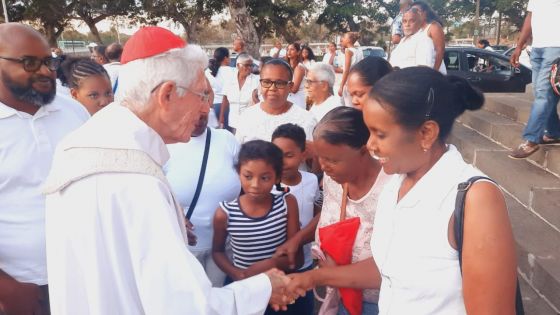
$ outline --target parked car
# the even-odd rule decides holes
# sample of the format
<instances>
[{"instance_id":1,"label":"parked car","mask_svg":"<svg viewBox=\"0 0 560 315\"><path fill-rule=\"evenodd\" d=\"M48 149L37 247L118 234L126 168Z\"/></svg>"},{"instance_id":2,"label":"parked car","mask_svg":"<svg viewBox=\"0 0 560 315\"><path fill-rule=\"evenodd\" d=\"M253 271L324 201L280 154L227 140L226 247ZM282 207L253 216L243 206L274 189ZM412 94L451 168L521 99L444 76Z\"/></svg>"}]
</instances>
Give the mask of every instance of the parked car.
<instances>
[{"instance_id":1,"label":"parked car","mask_svg":"<svg viewBox=\"0 0 560 315\"><path fill-rule=\"evenodd\" d=\"M465 47L475 47L473 38L464 38L462 39L454 39L450 41L449 41L448 45L450 46Z\"/></svg>"},{"instance_id":2,"label":"parked car","mask_svg":"<svg viewBox=\"0 0 560 315\"><path fill-rule=\"evenodd\" d=\"M495 52L502 53L509 49L509 46L505 45L492 45L494 46L490 46Z\"/></svg>"},{"instance_id":3,"label":"parked car","mask_svg":"<svg viewBox=\"0 0 560 315\"><path fill-rule=\"evenodd\" d=\"M530 69L532 69L531 63L530 60L530 54L531 48L532 47L528 46L524 49L523 49L519 58L519 62L523 65ZM502 53L509 59L513 53L515 49L515 47L513 47Z\"/></svg>"},{"instance_id":4,"label":"parked car","mask_svg":"<svg viewBox=\"0 0 560 315\"><path fill-rule=\"evenodd\" d=\"M532 71L522 64L517 68L513 67L509 62L509 58L502 54L487 50L467 47L447 47L444 56L444 61L448 74L455 75L465 78L472 84L480 89L484 92L517 93L525 93L526 85L532 82Z\"/></svg>"},{"instance_id":5,"label":"parked car","mask_svg":"<svg viewBox=\"0 0 560 315\"><path fill-rule=\"evenodd\" d=\"M373 56L381 57L385 59L387 59L387 55L384 49L380 47L374 46L360 46L359 49L361 50L364 57Z\"/></svg>"}]
</instances>

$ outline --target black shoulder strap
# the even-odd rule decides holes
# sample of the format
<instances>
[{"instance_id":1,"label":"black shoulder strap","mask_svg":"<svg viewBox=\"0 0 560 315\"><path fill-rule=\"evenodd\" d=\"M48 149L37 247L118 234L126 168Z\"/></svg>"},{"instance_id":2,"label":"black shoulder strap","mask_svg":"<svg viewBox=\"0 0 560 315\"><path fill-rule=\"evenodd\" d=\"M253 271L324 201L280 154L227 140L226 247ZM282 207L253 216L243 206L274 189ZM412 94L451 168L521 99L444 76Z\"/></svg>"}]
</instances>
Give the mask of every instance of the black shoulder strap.
<instances>
[{"instance_id":1,"label":"black shoulder strap","mask_svg":"<svg viewBox=\"0 0 560 315\"><path fill-rule=\"evenodd\" d=\"M489 178L482 176L476 176L469 179L465 182L458 184L454 215L454 234L457 247L460 268L462 273L462 254L463 242L464 220L464 211L466 195L471 186L476 182L480 180L487 180L496 183ZM516 315L524 315L524 309L520 290L519 281L517 281L515 303Z\"/></svg>"},{"instance_id":2,"label":"black shoulder strap","mask_svg":"<svg viewBox=\"0 0 560 315\"><path fill-rule=\"evenodd\" d=\"M203 158L196 190L186 215L187 220L191 220L190 219L198 201L200 195L204 180L208 159L210 146L211 136L211 132L210 128L207 128L207 133L206 137L205 148Z\"/></svg>"}]
</instances>

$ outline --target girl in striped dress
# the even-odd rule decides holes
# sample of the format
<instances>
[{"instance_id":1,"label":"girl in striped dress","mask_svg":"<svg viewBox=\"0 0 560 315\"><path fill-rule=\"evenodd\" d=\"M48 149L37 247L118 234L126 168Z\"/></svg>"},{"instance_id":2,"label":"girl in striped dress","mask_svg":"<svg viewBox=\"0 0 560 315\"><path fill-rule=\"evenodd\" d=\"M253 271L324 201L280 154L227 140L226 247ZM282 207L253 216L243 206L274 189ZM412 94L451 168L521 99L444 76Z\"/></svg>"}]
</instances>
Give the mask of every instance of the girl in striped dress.
<instances>
[{"instance_id":1,"label":"girl in striped dress","mask_svg":"<svg viewBox=\"0 0 560 315\"><path fill-rule=\"evenodd\" d=\"M271 193L274 186L279 187L283 166L283 155L281 150L272 143L260 140L246 142L241 148L239 154L237 168L244 193L233 201L220 203L214 217L213 257L216 263L228 276L232 281L241 280L276 267L286 272L290 272L288 261L286 257L273 258L276 248L281 245L299 230L299 218L297 201L293 196L285 193L276 195ZM231 262L225 253L225 244L229 234L234 255ZM300 252L298 265L301 265L303 258Z\"/></svg>"}]
</instances>

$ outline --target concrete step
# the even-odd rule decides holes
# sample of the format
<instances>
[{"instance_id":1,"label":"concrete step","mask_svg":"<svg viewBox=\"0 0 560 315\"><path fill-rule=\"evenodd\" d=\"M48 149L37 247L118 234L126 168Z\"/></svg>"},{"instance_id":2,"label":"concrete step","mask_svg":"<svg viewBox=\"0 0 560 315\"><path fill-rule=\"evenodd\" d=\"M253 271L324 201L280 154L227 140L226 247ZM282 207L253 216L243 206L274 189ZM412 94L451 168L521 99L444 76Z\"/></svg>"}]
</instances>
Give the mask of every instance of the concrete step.
<instances>
[{"instance_id":1,"label":"concrete step","mask_svg":"<svg viewBox=\"0 0 560 315\"><path fill-rule=\"evenodd\" d=\"M509 150L475 131L460 124L456 123L448 142L455 144L467 162L471 163L495 180L525 206L541 216L550 226L554 227L560 231L560 206L555 206L560 204L560 178L527 160L514 160L508 157Z\"/></svg>"},{"instance_id":2,"label":"concrete step","mask_svg":"<svg viewBox=\"0 0 560 315\"><path fill-rule=\"evenodd\" d=\"M533 99L532 94L513 94L496 93L492 94L485 94L485 100L484 109L499 114L512 120L521 123L526 124L528 120Z\"/></svg>"},{"instance_id":3,"label":"concrete step","mask_svg":"<svg viewBox=\"0 0 560 315\"><path fill-rule=\"evenodd\" d=\"M526 282L533 289L534 296L528 289L523 290L525 300L538 297L544 299L545 303L539 306L533 305L536 308L552 309L552 315L560 309L560 233L546 224L537 216L513 198L508 194L506 194L506 201L517 246L518 266L522 282ZM528 312L525 314L548 314L551 312ZM527 311L531 310L531 305Z\"/></svg>"},{"instance_id":4,"label":"concrete step","mask_svg":"<svg viewBox=\"0 0 560 315\"><path fill-rule=\"evenodd\" d=\"M526 314L557 314L560 304L560 210L560 180L537 166L525 160L512 160L507 157L508 149L473 130L457 122L448 141L457 147L467 162L471 163L498 182L502 186L509 212L516 243L518 258L518 265L526 310ZM538 187L556 187L547 189Z\"/></svg>"},{"instance_id":5,"label":"concrete step","mask_svg":"<svg viewBox=\"0 0 560 315\"><path fill-rule=\"evenodd\" d=\"M504 149L511 150L519 145L523 140L521 135L524 127L521 123L515 122L503 116L486 110L480 110L472 112L465 112L458 120L458 121L475 130L489 139L503 146ZM560 144L541 146L539 150L527 159L542 168L554 174L560 178Z\"/></svg>"}]
</instances>

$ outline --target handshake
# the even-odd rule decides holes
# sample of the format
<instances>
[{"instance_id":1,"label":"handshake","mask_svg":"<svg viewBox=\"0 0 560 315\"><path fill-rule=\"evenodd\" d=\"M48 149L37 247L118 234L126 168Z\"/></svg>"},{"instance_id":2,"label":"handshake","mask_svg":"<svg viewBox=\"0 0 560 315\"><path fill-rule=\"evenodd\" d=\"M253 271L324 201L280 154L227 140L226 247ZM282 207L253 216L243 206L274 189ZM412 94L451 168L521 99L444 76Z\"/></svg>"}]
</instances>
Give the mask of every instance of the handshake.
<instances>
[{"instance_id":1,"label":"handshake","mask_svg":"<svg viewBox=\"0 0 560 315\"><path fill-rule=\"evenodd\" d=\"M269 303L275 311L286 310L288 304L294 304L297 298L305 296L307 291L314 287L314 282L312 276L312 272L297 273L286 275L281 271L275 268L264 273L270 278L272 288L272 292Z\"/></svg>"}]
</instances>

